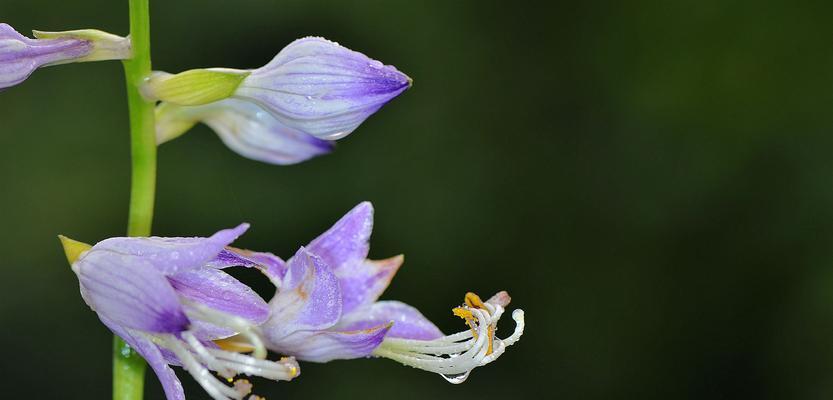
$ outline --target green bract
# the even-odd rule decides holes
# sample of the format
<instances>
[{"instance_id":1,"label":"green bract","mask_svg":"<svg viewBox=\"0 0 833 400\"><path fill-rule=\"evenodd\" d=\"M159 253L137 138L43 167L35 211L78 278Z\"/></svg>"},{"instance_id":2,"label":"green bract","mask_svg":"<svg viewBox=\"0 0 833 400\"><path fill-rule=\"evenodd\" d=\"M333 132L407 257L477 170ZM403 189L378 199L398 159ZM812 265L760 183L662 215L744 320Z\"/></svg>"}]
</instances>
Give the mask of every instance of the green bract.
<instances>
[{"instance_id":1,"label":"green bract","mask_svg":"<svg viewBox=\"0 0 833 400\"><path fill-rule=\"evenodd\" d=\"M141 88L143 95L149 99L165 101L180 105L202 105L225 99L233 95L240 84L251 73L247 71L213 68L211 69L196 69L183 72L175 75L161 72L154 73Z\"/></svg>"}]
</instances>

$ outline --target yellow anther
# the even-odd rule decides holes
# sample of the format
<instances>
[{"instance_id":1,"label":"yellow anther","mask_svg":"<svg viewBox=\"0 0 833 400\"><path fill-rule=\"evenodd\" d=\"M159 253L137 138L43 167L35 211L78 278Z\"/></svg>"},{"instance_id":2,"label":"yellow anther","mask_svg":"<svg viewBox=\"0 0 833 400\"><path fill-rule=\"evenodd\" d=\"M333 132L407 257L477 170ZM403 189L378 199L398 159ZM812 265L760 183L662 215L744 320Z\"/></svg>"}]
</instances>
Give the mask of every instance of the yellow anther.
<instances>
[{"instance_id":1,"label":"yellow anther","mask_svg":"<svg viewBox=\"0 0 833 400\"><path fill-rule=\"evenodd\" d=\"M472 292L468 292L465 296L465 304L471 307L480 309L484 309L485 305L479 296Z\"/></svg>"},{"instance_id":2,"label":"yellow anther","mask_svg":"<svg viewBox=\"0 0 833 400\"><path fill-rule=\"evenodd\" d=\"M490 355L493 353L494 331L494 327L490 325L488 328L487 332L488 342L488 347L486 355Z\"/></svg>"},{"instance_id":3,"label":"yellow anther","mask_svg":"<svg viewBox=\"0 0 833 400\"><path fill-rule=\"evenodd\" d=\"M461 307L457 307L453 309L452 310L452 311L454 315L467 320L472 319L474 318L473 313L469 310L465 308Z\"/></svg>"},{"instance_id":4,"label":"yellow anther","mask_svg":"<svg viewBox=\"0 0 833 400\"><path fill-rule=\"evenodd\" d=\"M467 325L472 331L473 336L476 340L478 335L476 328L476 324L474 316L472 312L466 308L462 307L457 307L452 310L453 314L465 320Z\"/></svg>"},{"instance_id":5,"label":"yellow anther","mask_svg":"<svg viewBox=\"0 0 833 400\"><path fill-rule=\"evenodd\" d=\"M213 342L217 345L223 350L240 353L249 353L254 351L255 347L250 343L246 341L242 338L238 336L234 336L229 338L216 340Z\"/></svg>"}]
</instances>

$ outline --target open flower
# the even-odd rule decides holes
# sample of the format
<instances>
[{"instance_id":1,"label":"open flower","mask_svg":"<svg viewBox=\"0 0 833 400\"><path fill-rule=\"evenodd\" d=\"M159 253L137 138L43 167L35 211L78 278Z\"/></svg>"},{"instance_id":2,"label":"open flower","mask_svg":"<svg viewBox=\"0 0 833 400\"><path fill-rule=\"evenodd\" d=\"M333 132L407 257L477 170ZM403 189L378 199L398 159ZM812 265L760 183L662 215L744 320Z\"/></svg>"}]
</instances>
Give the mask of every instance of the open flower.
<instances>
[{"instance_id":1,"label":"open flower","mask_svg":"<svg viewBox=\"0 0 833 400\"><path fill-rule=\"evenodd\" d=\"M249 225L243 224L234 229L223 230L208 238L113 238L105 240L91 247L62 238L74 271L79 279L82 297L109 329L122 338L147 360L159 378L169 400L185 400L183 389L170 365L179 365L186 369L213 399L241 399L249 394L252 385L245 380L238 380L230 387L209 372L214 371L231 382L237 374L259 376L275 380L289 380L298 375L298 366L294 359L286 358L276 361L265 360L266 350L256 327L268 319L269 309L266 303L251 289L211 264L220 252L247 229ZM251 345L252 356L221 349L213 342L236 334L246 338Z\"/></svg>"},{"instance_id":2,"label":"open flower","mask_svg":"<svg viewBox=\"0 0 833 400\"><path fill-rule=\"evenodd\" d=\"M181 106L165 102L161 103L156 110L156 121L157 143L161 144L177 137L184 133L197 123L202 122L212 128L226 145L239 154L251 159L279 165L295 164L316 156L328 153L334 148L336 142L320 139L284 124L255 103L236 99L227 99L201 106Z\"/></svg>"},{"instance_id":3,"label":"open flower","mask_svg":"<svg viewBox=\"0 0 833 400\"><path fill-rule=\"evenodd\" d=\"M82 30L62 32L35 32L36 39L27 38L16 31L8 24L0 23L0 90L19 84L28 78L36 69L41 67L75 62L79 62L114 59L124 59L130 57L130 44L129 39L120 37L96 30Z\"/></svg>"},{"instance_id":4,"label":"open flower","mask_svg":"<svg viewBox=\"0 0 833 400\"><path fill-rule=\"evenodd\" d=\"M471 370L495 360L522 336L524 323L523 311L517 309L513 314L516 324L515 332L505 340L496 337L497 323L509 302L509 295L502 291L485 302L473 294L467 294L464 305L454 309L454 314L464 319L470 329L446 336L416 309L399 301L377 301L402 263L402 256L376 261L366 259L373 222L373 209L370 203L361 203L323 234L301 249L286 262L273 255L228 248L217 261L222 265L246 265L262 268L279 289L269 304L272 316L261 326L267 348L305 360L318 362L374 356L389 358L410 366L441 374L452 383L463 383ZM238 347L247 340L240 337L230 340Z\"/></svg>"},{"instance_id":5,"label":"open flower","mask_svg":"<svg viewBox=\"0 0 833 400\"><path fill-rule=\"evenodd\" d=\"M176 75L160 72L154 73L142 88L146 97L181 105L202 105L231 97L255 103L286 126L325 140L336 140L348 135L372 114L411 86L412 80L392 66L387 65L328 40L316 37L308 37L291 42L268 65L252 70L240 70L217 68L190 70Z\"/></svg>"}]
</instances>

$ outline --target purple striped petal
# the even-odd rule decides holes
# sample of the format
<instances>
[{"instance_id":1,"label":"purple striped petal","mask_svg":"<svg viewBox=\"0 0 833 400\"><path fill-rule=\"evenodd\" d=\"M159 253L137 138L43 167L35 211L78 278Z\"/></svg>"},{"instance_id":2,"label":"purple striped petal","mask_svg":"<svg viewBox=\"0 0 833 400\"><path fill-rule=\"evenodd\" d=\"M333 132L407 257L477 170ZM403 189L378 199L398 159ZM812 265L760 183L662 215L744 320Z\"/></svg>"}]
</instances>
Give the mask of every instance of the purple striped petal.
<instances>
[{"instance_id":1,"label":"purple striped petal","mask_svg":"<svg viewBox=\"0 0 833 400\"><path fill-rule=\"evenodd\" d=\"M273 350L285 354L289 354L301 360L316 362L326 362L339 359L354 359L370 356L374 349L381 344L391 324L383 324L372 328L352 331L299 331L283 339Z\"/></svg>"},{"instance_id":2,"label":"purple striped petal","mask_svg":"<svg viewBox=\"0 0 833 400\"><path fill-rule=\"evenodd\" d=\"M115 334L120 337L141 355L149 364L157 376L163 388L167 400L185 400L184 390L180 381L177 377L174 371L170 368L169 364L178 365L178 360L172 363L167 359L158 346L142 335L133 332L104 317L100 316L101 321Z\"/></svg>"},{"instance_id":3,"label":"purple striped petal","mask_svg":"<svg viewBox=\"0 0 833 400\"><path fill-rule=\"evenodd\" d=\"M228 247L220 252L215 259L209 263L209 266L220 269L237 266L240 266L259 269L265 274L274 282L278 284L283 280L287 270L286 262L279 257L271 253L265 252L258 252L230 247Z\"/></svg>"},{"instance_id":4,"label":"purple striped petal","mask_svg":"<svg viewBox=\"0 0 833 400\"><path fill-rule=\"evenodd\" d=\"M362 202L347 213L328 230L309 243L308 249L317 255L336 272L344 266L348 264L365 260L369 251L369 240L372 232L374 208L370 202Z\"/></svg>"},{"instance_id":5,"label":"purple striped petal","mask_svg":"<svg viewBox=\"0 0 833 400\"><path fill-rule=\"evenodd\" d=\"M195 237L191 238L135 237L121 237L107 239L96 244L93 249L107 250L118 253L139 256L154 266L162 273L169 276L188 268L202 267L215 259L220 252L248 229L249 225L244 223L232 229L221 230L208 238Z\"/></svg>"},{"instance_id":6,"label":"purple striped petal","mask_svg":"<svg viewBox=\"0 0 833 400\"><path fill-rule=\"evenodd\" d=\"M35 69L43 66L68 62L85 56L94 49L90 41L74 39L30 39L20 34L7 24L0 22L0 89L7 88L21 83L33 73Z\"/></svg>"},{"instance_id":7,"label":"purple striped petal","mask_svg":"<svg viewBox=\"0 0 833 400\"><path fill-rule=\"evenodd\" d=\"M252 289L226 273L218 269L203 267L204 268L187 269L167 277L177 294L196 303L246 319L256 325L263 323L269 316L269 308L266 302Z\"/></svg>"},{"instance_id":8,"label":"purple striped petal","mask_svg":"<svg viewBox=\"0 0 833 400\"><path fill-rule=\"evenodd\" d=\"M347 314L358 308L369 305L377 300L389 285L393 277L404 261L404 257L400 255L388 259L375 261L371 260L365 260L343 266L336 271L343 297L343 314Z\"/></svg>"},{"instance_id":9,"label":"purple striped petal","mask_svg":"<svg viewBox=\"0 0 833 400\"><path fill-rule=\"evenodd\" d=\"M393 337L420 340L431 340L444 336L441 331L415 308L402 302L394 301L379 301L368 307L357 310L343 317L336 329L341 330L358 330L370 328L393 321L393 325L388 333L388 337Z\"/></svg>"},{"instance_id":10,"label":"purple striped petal","mask_svg":"<svg viewBox=\"0 0 833 400\"><path fill-rule=\"evenodd\" d=\"M322 139L333 140L346 136L386 103L410 87L412 80L392 66L387 66L364 55L322 38L310 37L295 41L283 49L269 64L252 72L237 89L235 97L256 102L287 125Z\"/></svg>"},{"instance_id":11,"label":"purple striped petal","mask_svg":"<svg viewBox=\"0 0 833 400\"><path fill-rule=\"evenodd\" d=\"M163 143L181 135L199 121L211 127L228 147L244 157L272 164L285 165L300 163L313 157L329 153L334 149L335 142L320 139L286 125L255 103L236 99L228 99L200 106L180 106L169 103L164 103L157 107L157 142Z\"/></svg>"},{"instance_id":12,"label":"purple striped petal","mask_svg":"<svg viewBox=\"0 0 833 400\"><path fill-rule=\"evenodd\" d=\"M341 315L342 301L338 280L329 268L319 257L302 247L288 263L288 271L279 290L269 304L271 309L271 318L262 327L267 340L273 343L278 343L293 332L305 330L322 330L330 327L337 323Z\"/></svg>"},{"instance_id":13,"label":"purple striped petal","mask_svg":"<svg viewBox=\"0 0 833 400\"><path fill-rule=\"evenodd\" d=\"M89 306L101 316L125 327L148 332L177 333L187 329L189 322L179 302L178 296L163 274L142 258L94 248L87 252L72 266L79 279L82 296Z\"/></svg>"},{"instance_id":14,"label":"purple striped petal","mask_svg":"<svg viewBox=\"0 0 833 400\"><path fill-rule=\"evenodd\" d=\"M343 313L348 313L358 307L372 303L383 293L403 261L403 257L399 256L379 261L366 260L369 250L369 240L372 232L374 208L370 202L362 202L350 211L325 232L308 244L308 249L323 259L332 269L339 280L343 296Z\"/></svg>"}]
</instances>

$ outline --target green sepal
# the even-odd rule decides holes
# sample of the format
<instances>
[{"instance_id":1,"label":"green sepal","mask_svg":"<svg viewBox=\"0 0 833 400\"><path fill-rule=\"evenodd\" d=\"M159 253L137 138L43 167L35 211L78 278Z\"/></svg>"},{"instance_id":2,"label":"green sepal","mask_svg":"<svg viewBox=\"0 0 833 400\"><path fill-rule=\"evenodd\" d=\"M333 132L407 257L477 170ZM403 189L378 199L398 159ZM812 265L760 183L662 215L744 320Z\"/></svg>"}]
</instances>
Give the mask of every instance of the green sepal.
<instances>
[{"instance_id":1,"label":"green sepal","mask_svg":"<svg viewBox=\"0 0 833 400\"><path fill-rule=\"evenodd\" d=\"M190 106L206 104L224 99L232 96L245 78L250 74L250 72L230 69L196 69L183 72L175 75L159 72L153 74L142 86L142 94L150 99L169 102L174 104Z\"/></svg>"},{"instance_id":2,"label":"green sepal","mask_svg":"<svg viewBox=\"0 0 833 400\"><path fill-rule=\"evenodd\" d=\"M74 263L85 252L91 249L91 245L78 241L74 240L62 235L58 235L64 250L66 258L70 265Z\"/></svg>"}]
</instances>

